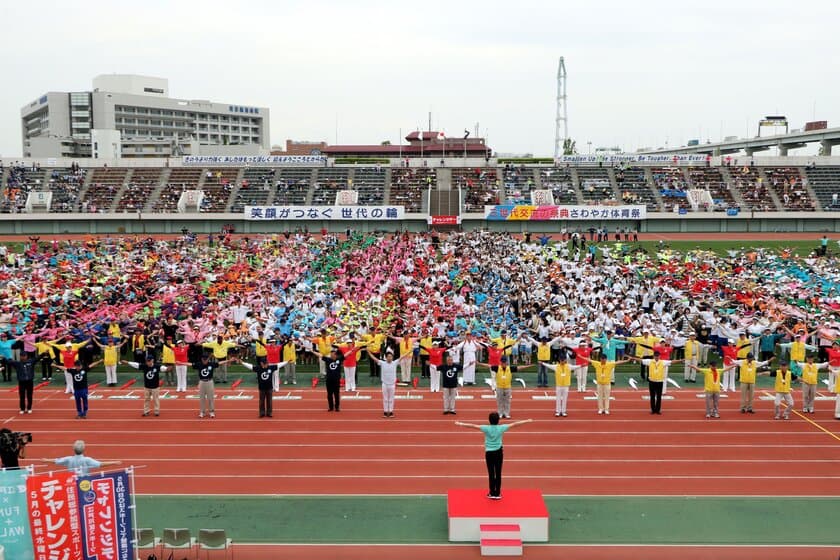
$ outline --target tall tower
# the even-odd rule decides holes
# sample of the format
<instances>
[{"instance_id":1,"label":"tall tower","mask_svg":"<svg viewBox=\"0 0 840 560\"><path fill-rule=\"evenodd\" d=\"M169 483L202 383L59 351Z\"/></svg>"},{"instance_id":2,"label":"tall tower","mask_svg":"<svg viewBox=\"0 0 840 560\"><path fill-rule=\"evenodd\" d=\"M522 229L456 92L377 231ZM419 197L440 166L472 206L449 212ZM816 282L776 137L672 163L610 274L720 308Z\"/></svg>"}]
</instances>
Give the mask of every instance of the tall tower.
<instances>
[{"instance_id":1,"label":"tall tower","mask_svg":"<svg viewBox=\"0 0 840 560\"><path fill-rule=\"evenodd\" d=\"M564 57L560 57L559 62L557 76L556 118L555 144L554 157L556 158L562 154L563 143L568 137L567 106L567 95L566 91L567 83L567 75L564 62ZM561 133L561 126L562 128L562 136Z\"/></svg>"}]
</instances>

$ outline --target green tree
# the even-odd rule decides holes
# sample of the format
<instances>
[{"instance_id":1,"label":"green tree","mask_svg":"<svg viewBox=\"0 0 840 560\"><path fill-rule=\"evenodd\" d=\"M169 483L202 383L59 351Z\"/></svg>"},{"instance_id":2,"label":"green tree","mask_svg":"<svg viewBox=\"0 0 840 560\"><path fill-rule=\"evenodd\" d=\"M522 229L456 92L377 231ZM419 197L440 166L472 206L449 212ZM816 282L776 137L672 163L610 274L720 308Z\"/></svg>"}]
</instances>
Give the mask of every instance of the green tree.
<instances>
[{"instance_id":1,"label":"green tree","mask_svg":"<svg viewBox=\"0 0 840 560\"><path fill-rule=\"evenodd\" d=\"M576 142L570 138L565 138L563 144L563 155L577 155Z\"/></svg>"}]
</instances>

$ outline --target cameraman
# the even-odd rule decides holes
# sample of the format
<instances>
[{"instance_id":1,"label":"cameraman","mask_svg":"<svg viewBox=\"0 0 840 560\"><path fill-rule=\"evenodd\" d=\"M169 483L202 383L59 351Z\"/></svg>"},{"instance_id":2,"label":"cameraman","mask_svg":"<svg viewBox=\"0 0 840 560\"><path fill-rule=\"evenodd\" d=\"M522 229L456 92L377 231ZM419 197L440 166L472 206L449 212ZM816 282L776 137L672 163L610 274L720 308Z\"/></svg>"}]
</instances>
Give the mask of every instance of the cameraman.
<instances>
[{"instance_id":1,"label":"cameraman","mask_svg":"<svg viewBox=\"0 0 840 560\"><path fill-rule=\"evenodd\" d=\"M19 458L25 458L25 446L28 441L22 434L14 432L7 428L2 428L0 431L0 462L2 462L2 467L6 469L20 469Z\"/></svg>"}]
</instances>

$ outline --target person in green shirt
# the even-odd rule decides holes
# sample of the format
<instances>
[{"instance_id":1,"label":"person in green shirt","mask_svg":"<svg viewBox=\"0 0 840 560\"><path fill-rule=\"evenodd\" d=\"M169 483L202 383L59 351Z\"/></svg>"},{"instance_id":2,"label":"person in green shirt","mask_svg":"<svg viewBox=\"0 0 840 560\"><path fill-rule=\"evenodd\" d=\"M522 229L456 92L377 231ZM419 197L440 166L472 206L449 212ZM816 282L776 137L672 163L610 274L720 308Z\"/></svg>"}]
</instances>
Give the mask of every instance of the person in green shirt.
<instances>
[{"instance_id":1,"label":"person in green shirt","mask_svg":"<svg viewBox=\"0 0 840 560\"><path fill-rule=\"evenodd\" d=\"M485 437L485 459L488 471L489 483L489 489L488 498L497 500L501 499L501 476L503 460L503 453L502 438L504 433L515 426L532 422L532 418L502 425L499 424L500 416L497 412L491 412L489 416L489 425L479 425L455 421L455 425L479 430L483 432Z\"/></svg>"}]
</instances>

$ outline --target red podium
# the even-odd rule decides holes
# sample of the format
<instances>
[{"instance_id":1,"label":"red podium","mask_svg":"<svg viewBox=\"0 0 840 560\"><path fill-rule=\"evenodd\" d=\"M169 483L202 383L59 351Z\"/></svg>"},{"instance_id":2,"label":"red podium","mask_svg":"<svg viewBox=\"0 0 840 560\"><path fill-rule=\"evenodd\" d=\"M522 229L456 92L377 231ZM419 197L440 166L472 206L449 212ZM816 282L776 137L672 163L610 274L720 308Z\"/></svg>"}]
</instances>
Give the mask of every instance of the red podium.
<instances>
[{"instance_id":1,"label":"red podium","mask_svg":"<svg viewBox=\"0 0 840 560\"><path fill-rule=\"evenodd\" d=\"M519 525L521 542L547 542L549 538L549 514L540 491L533 489L517 489L503 490L501 500L492 500L486 497L486 490L470 489L448 490L447 497L447 504L449 527L449 542L480 542L482 537L482 525L498 527L502 526Z\"/></svg>"}]
</instances>

